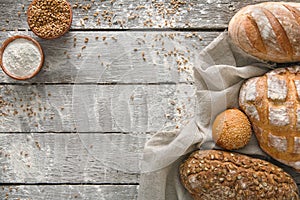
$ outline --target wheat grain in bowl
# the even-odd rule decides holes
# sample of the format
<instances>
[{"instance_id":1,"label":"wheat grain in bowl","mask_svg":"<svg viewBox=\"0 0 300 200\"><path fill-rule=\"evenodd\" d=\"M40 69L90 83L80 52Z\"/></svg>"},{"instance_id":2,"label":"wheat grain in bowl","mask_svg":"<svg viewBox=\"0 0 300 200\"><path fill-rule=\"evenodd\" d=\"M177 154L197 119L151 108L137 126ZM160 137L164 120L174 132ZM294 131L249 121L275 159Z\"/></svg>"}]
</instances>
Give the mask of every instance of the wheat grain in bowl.
<instances>
[{"instance_id":1,"label":"wheat grain in bowl","mask_svg":"<svg viewBox=\"0 0 300 200\"><path fill-rule=\"evenodd\" d=\"M72 23L72 9L69 3L65 0L34 0L28 8L27 15L27 21L30 28L36 35L42 38L47 39L52 39L57 38L65 34L69 30Z\"/></svg>"}]
</instances>

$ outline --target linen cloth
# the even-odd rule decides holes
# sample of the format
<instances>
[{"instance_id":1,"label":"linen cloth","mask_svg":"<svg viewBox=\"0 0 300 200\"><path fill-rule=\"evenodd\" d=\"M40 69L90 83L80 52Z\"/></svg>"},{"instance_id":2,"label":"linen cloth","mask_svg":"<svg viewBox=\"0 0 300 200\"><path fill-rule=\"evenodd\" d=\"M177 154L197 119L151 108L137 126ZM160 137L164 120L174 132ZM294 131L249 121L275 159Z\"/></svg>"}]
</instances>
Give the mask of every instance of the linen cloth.
<instances>
[{"instance_id":1,"label":"linen cloth","mask_svg":"<svg viewBox=\"0 0 300 200\"><path fill-rule=\"evenodd\" d=\"M249 78L262 75L276 66L274 64L263 62L245 53L241 50L231 44L227 32L223 32L211 43L203 50L197 54L196 62L194 68L194 75L197 99L196 105L196 115L190 121L178 134L170 133L158 133L151 137L145 145L141 167L141 173L138 200L193 200L189 194L180 183L179 172L179 165L191 152L200 149L219 149L213 142L211 134L212 123L217 115L228 108L238 108L238 97L240 88L243 82ZM268 158L259 147L253 133L250 143L245 147L236 151L244 154L261 156Z\"/></svg>"}]
</instances>

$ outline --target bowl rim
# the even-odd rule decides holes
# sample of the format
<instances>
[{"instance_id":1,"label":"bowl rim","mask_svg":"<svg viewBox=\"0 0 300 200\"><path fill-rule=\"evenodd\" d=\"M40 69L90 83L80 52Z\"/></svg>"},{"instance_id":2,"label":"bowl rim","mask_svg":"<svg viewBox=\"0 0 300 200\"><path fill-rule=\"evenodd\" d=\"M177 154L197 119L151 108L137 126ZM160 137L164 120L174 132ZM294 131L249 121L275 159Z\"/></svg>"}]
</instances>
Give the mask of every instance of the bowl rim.
<instances>
[{"instance_id":1,"label":"bowl rim","mask_svg":"<svg viewBox=\"0 0 300 200\"><path fill-rule=\"evenodd\" d=\"M26 80L32 78L38 74L38 73L41 69L44 63L44 54L43 50L41 46L36 40L29 36L23 35L16 35L8 38L4 41L0 50L0 65L3 71L10 77L17 80ZM29 75L25 76L16 76L9 72L6 68L3 63L3 54L7 46L13 41L17 40L18 39L25 39L33 43L39 50L41 56L41 60L39 65L33 73Z\"/></svg>"},{"instance_id":2,"label":"bowl rim","mask_svg":"<svg viewBox=\"0 0 300 200\"><path fill-rule=\"evenodd\" d=\"M55 39L60 37L65 34L70 30L72 23L73 17L73 13L71 4L66 0L63 0L67 5L70 11L70 15L68 27L60 34L52 37L45 37L41 35L36 31L34 29L30 29L32 32L39 37L43 39ZM41 1L39 0L33 0L28 7L27 11L26 15L27 13L27 21L29 28L30 28L30 24L29 19L31 16L29 13L30 8L38 1Z\"/></svg>"}]
</instances>

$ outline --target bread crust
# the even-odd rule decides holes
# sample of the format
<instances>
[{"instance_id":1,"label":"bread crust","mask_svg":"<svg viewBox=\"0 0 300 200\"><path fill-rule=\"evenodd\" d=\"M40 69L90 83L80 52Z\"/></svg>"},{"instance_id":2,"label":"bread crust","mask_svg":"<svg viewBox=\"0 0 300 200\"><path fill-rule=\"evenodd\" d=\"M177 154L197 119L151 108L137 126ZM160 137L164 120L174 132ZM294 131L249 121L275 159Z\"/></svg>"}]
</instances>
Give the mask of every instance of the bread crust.
<instances>
[{"instance_id":1,"label":"bread crust","mask_svg":"<svg viewBox=\"0 0 300 200\"><path fill-rule=\"evenodd\" d=\"M267 2L258 4L246 6L234 15L229 24L228 31L229 36L232 42L247 53L262 60L280 63L293 62L300 61L300 3L276 2Z\"/></svg>"},{"instance_id":2,"label":"bread crust","mask_svg":"<svg viewBox=\"0 0 300 200\"><path fill-rule=\"evenodd\" d=\"M182 183L186 189L190 192L195 200L233 200L231 199L250 200L268 199L272 200L287 199L294 200L299 199L297 186L291 176L278 167L266 161L253 158L240 154L216 150L199 150L192 153L187 160L182 163L180 167L180 175Z\"/></svg>"},{"instance_id":3,"label":"bread crust","mask_svg":"<svg viewBox=\"0 0 300 200\"><path fill-rule=\"evenodd\" d=\"M251 125L247 117L243 112L238 109L234 108L235 109L228 109L219 114L216 118L213 123L212 130L212 137L216 144L221 147L227 150L232 150L242 148L247 145L250 140L252 133Z\"/></svg>"},{"instance_id":4,"label":"bread crust","mask_svg":"<svg viewBox=\"0 0 300 200\"><path fill-rule=\"evenodd\" d=\"M283 68L279 68L271 71L260 77L251 78L244 83L241 88L239 98L239 103L241 108L247 115L253 127L254 132L258 140L260 147L268 154L275 159L300 171L300 66L293 66L295 67Z\"/></svg>"}]
</instances>

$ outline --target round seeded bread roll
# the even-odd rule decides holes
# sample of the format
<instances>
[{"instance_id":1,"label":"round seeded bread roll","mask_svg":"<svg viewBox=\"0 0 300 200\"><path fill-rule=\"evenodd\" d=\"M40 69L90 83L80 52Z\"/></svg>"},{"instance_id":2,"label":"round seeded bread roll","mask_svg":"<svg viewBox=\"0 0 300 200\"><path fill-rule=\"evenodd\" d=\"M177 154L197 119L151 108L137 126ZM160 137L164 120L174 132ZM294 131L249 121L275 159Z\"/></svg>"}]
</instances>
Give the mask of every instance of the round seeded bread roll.
<instances>
[{"instance_id":1,"label":"round seeded bread roll","mask_svg":"<svg viewBox=\"0 0 300 200\"><path fill-rule=\"evenodd\" d=\"M297 184L295 182L289 174L285 172L280 168L266 161L249 157L241 154L228 152L217 150L199 150L192 153L180 166L179 172L182 185L187 189L192 196L194 200L268 200L276 200L280 199L299 200Z\"/></svg>"},{"instance_id":2,"label":"round seeded bread roll","mask_svg":"<svg viewBox=\"0 0 300 200\"><path fill-rule=\"evenodd\" d=\"M229 150L238 149L243 147L248 144L250 140L252 132L251 125L247 117L244 113L237 109L228 109L217 116L213 124L212 131L213 140L214 140L217 145L225 149Z\"/></svg>"}]
</instances>

